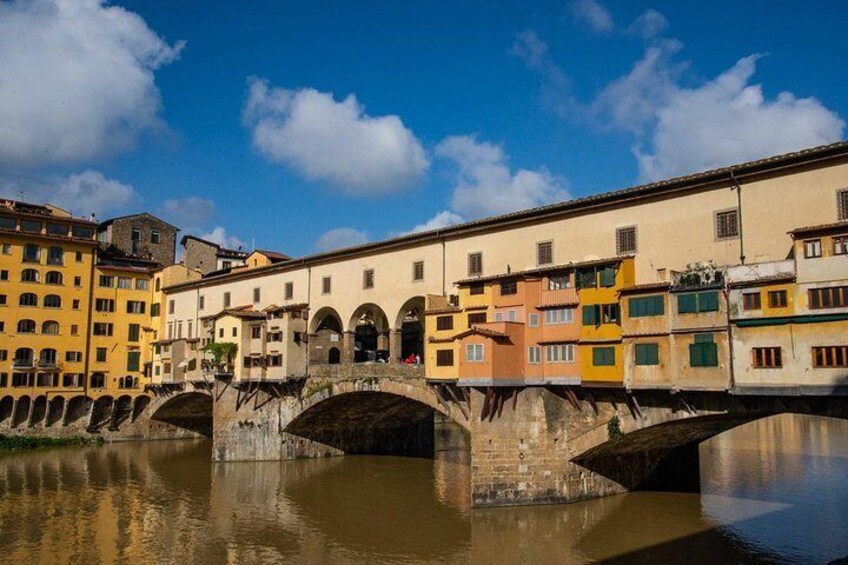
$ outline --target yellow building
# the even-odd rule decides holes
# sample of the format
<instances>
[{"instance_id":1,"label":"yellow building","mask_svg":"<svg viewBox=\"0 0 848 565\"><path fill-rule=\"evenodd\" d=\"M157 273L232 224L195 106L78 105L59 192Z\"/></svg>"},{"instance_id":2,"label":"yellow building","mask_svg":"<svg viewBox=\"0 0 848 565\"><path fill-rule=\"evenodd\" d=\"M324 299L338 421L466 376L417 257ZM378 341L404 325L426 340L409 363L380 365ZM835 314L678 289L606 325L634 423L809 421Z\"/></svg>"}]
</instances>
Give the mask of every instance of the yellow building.
<instances>
[{"instance_id":1,"label":"yellow building","mask_svg":"<svg viewBox=\"0 0 848 565\"><path fill-rule=\"evenodd\" d=\"M51 206L42 206L0 199L0 368L0 399L9 396L19 399L25 397L28 405L51 390L78 391L85 387L84 376L87 372L85 351L89 311L89 291L96 246L96 223L72 217L69 213Z\"/></svg>"}]
</instances>

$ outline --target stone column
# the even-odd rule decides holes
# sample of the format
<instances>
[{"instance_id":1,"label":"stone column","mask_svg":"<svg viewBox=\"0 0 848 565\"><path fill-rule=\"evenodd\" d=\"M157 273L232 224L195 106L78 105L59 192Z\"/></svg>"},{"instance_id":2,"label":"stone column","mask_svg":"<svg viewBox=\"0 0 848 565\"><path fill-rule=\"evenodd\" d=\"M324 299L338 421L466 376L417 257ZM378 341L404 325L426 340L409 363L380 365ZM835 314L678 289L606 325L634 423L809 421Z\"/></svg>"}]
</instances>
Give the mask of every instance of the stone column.
<instances>
[{"instance_id":1,"label":"stone column","mask_svg":"<svg viewBox=\"0 0 848 565\"><path fill-rule=\"evenodd\" d=\"M378 334L377 341L377 350L389 350L389 331L383 331Z\"/></svg>"},{"instance_id":2,"label":"stone column","mask_svg":"<svg viewBox=\"0 0 848 565\"><path fill-rule=\"evenodd\" d=\"M354 362L355 342L355 332L348 331L343 334L342 361L343 364L351 364Z\"/></svg>"},{"instance_id":3,"label":"stone column","mask_svg":"<svg viewBox=\"0 0 848 565\"><path fill-rule=\"evenodd\" d=\"M390 355L390 363L397 364L401 362L402 346L402 330L393 329L390 333L389 347Z\"/></svg>"}]
</instances>

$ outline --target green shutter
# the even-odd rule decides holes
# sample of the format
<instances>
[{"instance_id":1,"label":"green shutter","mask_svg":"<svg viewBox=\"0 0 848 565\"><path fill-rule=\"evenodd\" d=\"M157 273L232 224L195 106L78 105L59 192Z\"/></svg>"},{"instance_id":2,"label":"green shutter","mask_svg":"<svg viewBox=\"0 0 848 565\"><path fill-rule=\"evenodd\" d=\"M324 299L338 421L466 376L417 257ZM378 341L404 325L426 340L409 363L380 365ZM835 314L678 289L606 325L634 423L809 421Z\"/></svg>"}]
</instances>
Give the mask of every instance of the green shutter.
<instances>
[{"instance_id":1,"label":"green shutter","mask_svg":"<svg viewBox=\"0 0 848 565\"><path fill-rule=\"evenodd\" d=\"M596 284L596 272L594 268L588 269L577 270L577 288L595 288Z\"/></svg>"},{"instance_id":2,"label":"green shutter","mask_svg":"<svg viewBox=\"0 0 848 565\"><path fill-rule=\"evenodd\" d=\"M128 352L127 359L127 371L135 372L139 371L139 364L140 352Z\"/></svg>"},{"instance_id":3,"label":"green shutter","mask_svg":"<svg viewBox=\"0 0 848 565\"><path fill-rule=\"evenodd\" d=\"M718 366L718 358L717 345L714 343L705 343L700 346L703 348L704 366L714 367Z\"/></svg>"},{"instance_id":4,"label":"green shutter","mask_svg":"<svg viewBox=\"0 0 848 565\"><path fill-rule=\"evenodd\" d=\"M690 356L690 366L695 367L713 367L718 366L718 357L717 344L710 342L703 341L694 343L689 346Z\"/></svg>"},{"instance_id":5,"label":"green shutter","mask_svg":"<svg viewBox=\"0 0 848 565\"><path fill-rule=\"evenodd\" d=\"M592 351L593 357L593 366L615 366L615 349L612 347L594 347Z\"/></svg>"},{"instance_id":6,"label":"green shutter","mask_svg":"<svg viewBox=\"0 0 848 565\"><path fill-rule=\"evenodd\" d=\"M597 325L598 318L597 313L597 305L584 305L582 308L582 320L584 326L593 326Z\"/></svg>"},{"instance_id":7,"label":"green shutter","mask_svg":"<svg viewBox=\"0 0 848 565\"><path fill-rule=\"evenodd\" d=\"M718 291L712 291L710 292L704 292L698 293L698 312L711 312L720 310L719 309Z\"/></svg>"},{"instance_id":8,"label":"green shutter","mask_svg":"<svg viewBox=\"0 0 848 565\"><path fill-rule=\"evenodd\" d=\"M689 344L690 364L691 367L699 367L703 366L703 362L702 351L700 344Z\"/></svg>"},{"instance_id":9,"label":"green shutter","mask_svg":"<svg viewBox=\"0 0 848 565\"><path fill-rule=\"evenodd\" d=\"M140 324L130 324L129 327L128 337L128 341L135 342L139 341L140 335Z\"/></svg>"},{"instance_id":10,"label":"green shutter","mask_svg":"<svg viewBox=\"0 0 848 565\"><path fill-rule=\"evenodd\" d=\"M678 310L678 314L689 313L693 313L697 311L697 301L696 294L689 293L687 294L680 294L677 296Z\"/></svg>"},{"instance_id":11,"label":"green shutter","mask_svg":"<svg viewBox=\"0 0 848 565\"><path fill-rule=\"evenodd\" d=\"M714 337L712 333L703 333L694 335L694 343L714 343Z\"/></svg>"},{"instance_id":12,"label":"green shutter","mask_svg":"<svg viewBox=\"0 0 848 565\"><path fill-rule=\"evenodd\" d=\"M664 315L664 303L663 296L652 296L648 297L629 298L629 317L634 318L660 315Z\"/></svg>"},{"instance_id":13,"label":"green shutter","mask_svg":"<svg viewBox=\"0 0 848 565\"><path fill-rule=\"evenodd\" d=\"M664 298L661 294L657 296L650 297L648 298L649 310L649 315L664 315Z\"/></svg>"},{"instance_id":14,"label":"green shutter","mask_svg":"<svg viewBox=\"0 0 848 565\"><path fill-rule=\"evenodd\" d=\"M615 285L615 268L611 266L603 268L600 273L600 285L603 287L611 287Z\"/></svg>"},{"instance_id":15,"label":"green shutter","mask_svg":"<svg viewBox=\"0 0 848 565\"><path fill-rule=\"evenodd\" d=\"M651 366L659 364L658 359L659 358L658 351L658 344L654 343L635 344L635 364L641 366Z\"/></svg>"}]
</instances>

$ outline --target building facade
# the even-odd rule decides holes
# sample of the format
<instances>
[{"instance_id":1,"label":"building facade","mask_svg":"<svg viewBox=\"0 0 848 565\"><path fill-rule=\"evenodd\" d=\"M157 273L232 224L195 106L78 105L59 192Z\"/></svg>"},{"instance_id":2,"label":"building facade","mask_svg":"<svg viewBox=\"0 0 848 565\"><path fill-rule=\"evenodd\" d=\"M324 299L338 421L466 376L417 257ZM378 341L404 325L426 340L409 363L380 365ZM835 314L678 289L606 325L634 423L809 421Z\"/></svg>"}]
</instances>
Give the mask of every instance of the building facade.
<instances>
[{"instance_id":1,"label":"building facade","mask_svg":"<svg viewBox=\"0 0 848 565\"><path fill-rule=\"evenodd\" d=\"M111 247L118 250L128 257L151 261L160 266L175 264L176 245L178 228L144 211L144 213L111 218L98 226L98 239L105 248Z\"/></svg>"}]
</instances>

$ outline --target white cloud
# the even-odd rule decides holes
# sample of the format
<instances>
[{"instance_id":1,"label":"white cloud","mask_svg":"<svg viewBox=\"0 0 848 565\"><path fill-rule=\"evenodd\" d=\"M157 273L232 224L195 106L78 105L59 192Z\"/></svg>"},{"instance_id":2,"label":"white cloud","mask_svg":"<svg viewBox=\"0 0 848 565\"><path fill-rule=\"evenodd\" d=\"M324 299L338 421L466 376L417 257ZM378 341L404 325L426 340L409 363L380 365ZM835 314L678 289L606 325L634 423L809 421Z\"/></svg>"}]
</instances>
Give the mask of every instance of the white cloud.
<instances>
[{"instance_id":1,"label":"white cloud","mask_svg":"<svg viewBox=\"0 0 848 565\"><path fill-rule=\"evenodd\" d=\"M634 150L642 179L649 181L690 173L840 140L844 134L845 122L814 97L800 98L789 92L782 92L772 99L765 98L761 84L750 84L759 56L753 55L741 59L732 67L713 79L694 87L681 86L686 63L675 63L672 58L682 45L669 40L650 47L629 73L610 84L599 96L595 107L615 127L635 134L637 142Z\"/></svg>"},{"instance_id":2,"label":"white cloud","mask_svg":"<svg viewBox=\"0 0 848 565\"><path fill-rule=\"evenodd\" d=\"M100 219L106 214L124 208L138 198L132 186L104 177L102 173L92 170L87 170L81 173L70 174L66 177L54 177L38 178L29 176L22 180L16 179L3 179L0 194L4 197L36 203L49 203L69 211L77 215L88 215L94 212Z\"/></svg>"},{"instance_id":3,"label":"white cloud","mask_svg":"<svg viewBox=\"0 0 848 565\"><path fill-rule=\"evenodd\" d=\"M185 229L196 229L207 224L215 217L216 207L214 201L200 197L195 196L191 196L180 199L169 199L164 201L162 205L162 210L164 215L178 223Z\"/></svg>"},{"instance_id":4,"label":"white cloud","mask_svg":"<svg viewBox=\"0 0 848 565\"><path fill-rule=\"evenodd\" d=\"M436 154L453 162L458 168L451 204L451 209L465 217L471 218L504 213L534 207L570 198L562 181L543 168L533 171L522 168L512 174L507 163L507 157L500 146L484 142L478 142L473 136L449 136L437 145Z\"/></svg>"},{"instance_id":5,"label":"white cloud","mask_svg":"<svg viewBox=\"0 0 848 565\"><path fill-rule=\"evenodd\" d=\"M628 28L627 32L633 35L637 35L647 39L653 38L657 36L667 29L668 25L668 21L663 14L656 10L649 8L634 20Z\"/></svg>"},{"instance_id":6,"label":"white cloud","mask_svg":"<svg viewBox=\"0 0 848 565\"><path fill-rule=\"evenodd\" d=\"M311 180L324 181L351 195L368 196L388 194L407 188L423 176L430 164L424 149L410 129L406 128L399 117L394 115L372 117L365 114L362 106L352 94L337 103L331 94L308 88L293 90L269 87L268 81L253 78L249 82L249 93L243 112L245 124L251 127L254 146L271 161L287 165Z\"/></svg>"},{"instance_id":7,"label":"white cloud","mask_svg":"<svg viewBox=\"0 0 848 565\"><path fill-rule=\"evenodd\" d=\"M455 213L448 210L443 210L427 221L414 227L409 233L414 233L439 229L462 223L465 221L463 217Z\"/></svg>"},{"instance_id":8,"label":"white cloud","mask_svg":"<svg viewBox=\"0 0 848 565\"><path fill-rule=\"evenodd\" d=\"M573 95L571 81L561 68L554 63L549 54L548 45L532 30L525 30L517 35L515 40L510 48L509 53L521 59L527 68L537 73L542 77L541 92L541 100L543 104L564 117L573 117L581 114L580 105Z\"/></svg>"},{"instance_id":9,"label":"white cloud","mask_svg":"<svg viewBox=\"0 0 848 565\"><path fill-rule=\"evenodd\" d=\"M157 114L161 106L154 71L178 58L184 42L169 45L154 33L138 15L116 6L106 6L102 0L17 0L0 3L0 158L0 165L20 167L75 162L112 153L132 146L139 132L163 126Z\"/></svg>"},{"instance_id":10,"label":"white cloud","mask_svg":"<svg viewBox=\"0 0 848 565\"><path fill-rule=\"evenodd\" d=\"M198 236L202 239L212 242L229 249L240 249L247 250L247 246L246 243L237 237L228 234L225 228L221 226L216 226L210 231Z\"/></svg>"},{"instance_id":11,"label":"white cloud","mask_svg":"<svg viewBox=\"0 0 848 565\"><path fill-rule=\"evenodd\" d=\"M575 0L569 3L569 9L576 20L587 25L595 32L610 32L614 27L614 23L610 12L596 0Z\"/></svg>"},{"instance_id":12,"label":"white cloud","mask_svg":"<svg viewBox=\"0 0 848 565\"><path fill-rule=\"evenodd\" d=\"M329 230L322 235L313 243L316 250L324 252L347 247L363 244L369 242L369 237L367 232L346 227Z\"/></svg>"}]
</instances>

